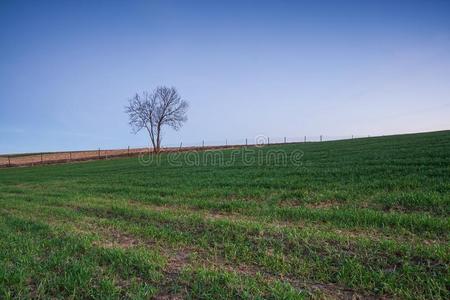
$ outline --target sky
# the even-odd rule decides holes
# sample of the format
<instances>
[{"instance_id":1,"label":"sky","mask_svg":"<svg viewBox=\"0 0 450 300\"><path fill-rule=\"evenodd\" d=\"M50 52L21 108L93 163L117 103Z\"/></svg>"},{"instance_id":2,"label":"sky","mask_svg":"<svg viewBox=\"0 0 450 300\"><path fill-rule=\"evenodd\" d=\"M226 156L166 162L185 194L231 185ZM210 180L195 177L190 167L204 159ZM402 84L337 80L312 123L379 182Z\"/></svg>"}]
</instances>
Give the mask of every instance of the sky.
<instances>
[{"instance_id":1,"label":"sky","mask_svg":"<svg viewBox=\"0 0 450 300\"><path fill-rule=\"evenodd\" d=\"M355 135L380 135L450 129L450 1L363 1L69 1L24 1L0 0L0 153L94 149L109 149L149 145L145 132L132 135L124 107L135 92L150 91L159 85L174 86L190 105L187 124L179 131L167 129L164 133L163 145L214 143L230 143L257 136L299 138L305 135L332 137Z\"/></svg>"}]
</instances>

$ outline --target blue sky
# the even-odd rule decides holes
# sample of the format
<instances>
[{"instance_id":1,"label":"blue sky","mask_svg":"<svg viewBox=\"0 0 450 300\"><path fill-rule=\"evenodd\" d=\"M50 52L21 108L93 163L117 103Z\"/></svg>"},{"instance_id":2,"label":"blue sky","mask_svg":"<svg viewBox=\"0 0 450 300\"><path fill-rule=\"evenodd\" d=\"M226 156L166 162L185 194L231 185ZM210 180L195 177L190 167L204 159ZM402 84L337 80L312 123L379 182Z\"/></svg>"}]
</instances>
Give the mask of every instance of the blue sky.
<instances>
[{"instance_id":1,"label":"blue sky","mask_svg":"<svg viewBox=\"0 0 450 300\"><path fill-rule=\"evenodd\" d=\"M0 0L0 153L108 148L148 145L145 133L132 135L123 110L128 98L138 91L151 90L158 85L176 86L184 98L190 102L189 120L179 132L167 131L162 144L191 143L231 141L262 134L271 137L314 135L338 136L347 135L374 135L450 129L450 1L16 1Z\"/></svg>"}]
</instances>

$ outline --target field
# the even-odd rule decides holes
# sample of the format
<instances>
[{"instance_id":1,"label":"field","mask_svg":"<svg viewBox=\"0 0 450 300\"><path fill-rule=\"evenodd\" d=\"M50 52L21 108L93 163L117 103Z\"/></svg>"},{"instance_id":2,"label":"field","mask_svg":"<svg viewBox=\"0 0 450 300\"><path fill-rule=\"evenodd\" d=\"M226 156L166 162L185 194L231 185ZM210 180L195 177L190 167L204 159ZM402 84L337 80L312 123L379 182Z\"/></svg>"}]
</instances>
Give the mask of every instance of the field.
<instances>
[{"instance_id":1,"label":"field","mask_svg":"<svg viewBox=\"0 0 450 300\"><path fill-rule=\"evenodd\" d=\"M87 160L102 159L112 157L134 155L148 151L148 148L132 148L134 149L99 150L63 152L34 153L27 153L11 155L0 155L0 167L13 166L22 166L42 164L56 163Z\"/></svg>"},{"instance_id":2,"label":"field","mask_svg":"<svg viewBox=\"0 0 450 300\"><path fill-rule=\"evenodd\" d=\"M32 166L42 164L50 164L71 162L78 161L105 159L116 157L136 156L147 153L152 150L148 148L130 148L128 149L98 150L57 152L37 153L26 153L7 155L0 155L0 167ZM231 148L232 146L211 146L207 147L204 147L162 148L160 152L189 151L199 149Z\"/></svg>"},{"instance_id":3,"label":"field","mask_svg":"<svg viewBox=\"0 0 450 300\"><path fill-rule=\"evenodd\" d=\"M276 145L250 149L234 149L173 154L166 153L151 161L125 158L77 163L0 169L0 299L40 298L109 299L219 299L242 298L246 299L361 298L397 298L450 299L450 279L450 131L432 133L370 138L331 142Z\"/></svg>"}]
</instances>

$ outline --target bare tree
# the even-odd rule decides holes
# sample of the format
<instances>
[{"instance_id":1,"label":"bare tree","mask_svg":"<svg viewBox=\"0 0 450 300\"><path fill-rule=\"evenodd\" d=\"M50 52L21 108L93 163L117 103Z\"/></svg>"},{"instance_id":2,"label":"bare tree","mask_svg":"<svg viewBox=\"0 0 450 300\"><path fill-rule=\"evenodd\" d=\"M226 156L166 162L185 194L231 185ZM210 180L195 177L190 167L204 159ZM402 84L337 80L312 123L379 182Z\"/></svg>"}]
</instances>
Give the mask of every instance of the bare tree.
<instances>
[{"instance_id":1,"label":"bare tree","mask_svg":"<svg viewBox=\"0 0 450 300\"><path fill-rule=\"evenodd\" d=\"M162 86L156 88L152 93L144 92L140 95L136 93L134 97L129 100L129 104L126 108L125 112L129 115L129 124L131 125L133 133L137 133L141 130L145 128L148 133L153 146L154 152L158 153L160 151L163 127L168 126L178 131L187 120L188 102L182 99L174 87L169 88Z\"/></svg>"}]
</instances>

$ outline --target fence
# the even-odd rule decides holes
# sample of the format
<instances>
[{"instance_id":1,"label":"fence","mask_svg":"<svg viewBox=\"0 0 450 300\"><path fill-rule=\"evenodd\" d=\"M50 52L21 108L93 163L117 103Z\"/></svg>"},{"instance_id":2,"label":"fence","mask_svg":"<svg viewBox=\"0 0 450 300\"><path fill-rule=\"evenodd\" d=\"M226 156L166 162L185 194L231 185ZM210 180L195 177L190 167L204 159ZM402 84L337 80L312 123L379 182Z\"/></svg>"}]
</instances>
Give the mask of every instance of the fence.
<instances>
[{"instance_id":1,"label":"fence","mask_svg":"<svg viewBox=\"0 0 450 300\"><path fill-rule=\"evenodd\" d=\"M144 153L152 151L152 149L147 147L140 147L134 148L129 147L122 149L102 150L102 149L83 151L49 152L45 153L16 154L12 155L0 155L0 167L10 167L60 163L79 161L102 159L117 157L135 156ZM247 138L241 139L231 139L199 141L193 143L167 144L160 150L164 152L177 151L203 150L212 149L218 149L243 146L247 145L251 146L289 143L318 142L351 139L366 137L369 136L358 136L354 135L342 136L329 136L321 135L319 136L285 137L278 137L258 136L252 139Z\"/></svg>"}]
</instances>

